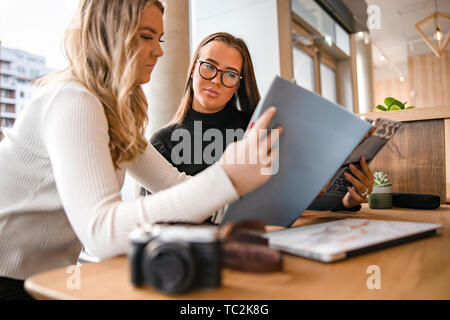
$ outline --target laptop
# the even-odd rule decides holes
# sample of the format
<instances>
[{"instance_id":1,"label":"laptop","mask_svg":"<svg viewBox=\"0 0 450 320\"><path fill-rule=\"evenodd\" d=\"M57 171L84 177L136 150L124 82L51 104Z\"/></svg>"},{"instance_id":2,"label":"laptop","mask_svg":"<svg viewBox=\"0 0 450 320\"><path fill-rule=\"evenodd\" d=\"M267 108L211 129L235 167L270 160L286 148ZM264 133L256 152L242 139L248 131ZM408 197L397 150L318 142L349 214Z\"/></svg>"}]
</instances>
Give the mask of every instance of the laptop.
<instances>
[{"instance_id":1,"label":"laptop","mask_svg":"<svg viewBox=\"0 0 450 320\"><path fill-rule=\"evenodd\" d=\"M345 259L350 257L377 250L436 235L442 233L442 225L438 224L413 222L364 219L349 218L340 220L292 228L265 233L263 237L267 239L270 247L274 248L286 253L328 263Z\"/></svg>"}]
</instances>

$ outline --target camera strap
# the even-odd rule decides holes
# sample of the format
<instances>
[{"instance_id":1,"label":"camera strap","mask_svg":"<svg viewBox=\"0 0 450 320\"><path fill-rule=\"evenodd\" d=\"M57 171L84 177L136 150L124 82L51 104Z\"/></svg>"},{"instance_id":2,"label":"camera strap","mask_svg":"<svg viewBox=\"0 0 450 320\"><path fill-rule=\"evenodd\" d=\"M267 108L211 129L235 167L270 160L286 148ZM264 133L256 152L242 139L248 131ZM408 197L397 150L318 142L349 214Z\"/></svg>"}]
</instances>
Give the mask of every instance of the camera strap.
<instances>
[{"instance_id":1,"label":"camera strap","mask_svg":"<svg viewBox=\"0 0 450 320\"><path fill-rule=\"evenodd\" d=\"M219 228L219 235L221 243L222 257L223 267L241 271L254 272L273 272L282 270L282 255L278 250L268 247L268 240L261 236L265 231L265 225L264 221L258 220L246 220L236 223L230 222Z\"/></svg>"}]
</instances>

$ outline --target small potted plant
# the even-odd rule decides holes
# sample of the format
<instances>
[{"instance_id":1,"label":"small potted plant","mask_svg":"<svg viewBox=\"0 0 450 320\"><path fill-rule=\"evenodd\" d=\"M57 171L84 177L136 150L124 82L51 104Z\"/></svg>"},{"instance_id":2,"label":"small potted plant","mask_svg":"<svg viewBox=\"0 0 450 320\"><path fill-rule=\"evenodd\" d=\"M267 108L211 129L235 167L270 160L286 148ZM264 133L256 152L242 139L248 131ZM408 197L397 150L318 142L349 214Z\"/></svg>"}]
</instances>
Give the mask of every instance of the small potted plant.
<instances>
[{"instance_id":1,"label":"small potted plant","mask_svg":"<svg viewBox=\"0 0 450 320\"><path fill-rule=\"evenodd\" d=\"M392 97L388 97L384 99L384 102L385 106L381 105L377 105L375 108L375 111L387 111L398 110L411 109L416 107L414 106L408 106L406 107L407 102L403 103L396 99Z\"/></svg>"},{"instance_id":2,"label":"small potted plant","mask_svg":"<svg viewBox=\"0 0 450 320\"><path fill-rule=\"evenodd\" d=\"M373 190L369 197L369 207L375 209L388 209L393 207L392 188L392 184L386 174L382 172L374 172L374 181Z\"/></svg>"}]
</instances>

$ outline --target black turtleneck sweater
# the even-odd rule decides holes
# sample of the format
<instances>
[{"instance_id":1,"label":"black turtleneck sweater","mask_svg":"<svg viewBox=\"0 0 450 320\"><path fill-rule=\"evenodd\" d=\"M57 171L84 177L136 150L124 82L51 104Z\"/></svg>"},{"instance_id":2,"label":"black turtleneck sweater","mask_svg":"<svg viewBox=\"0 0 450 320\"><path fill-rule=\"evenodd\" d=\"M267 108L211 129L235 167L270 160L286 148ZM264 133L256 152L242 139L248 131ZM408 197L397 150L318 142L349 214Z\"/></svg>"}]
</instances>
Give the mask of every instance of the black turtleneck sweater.
<instances>
[{"instance_id":1,"label":"black turtleneck sweater","mask_svg":"<svg viewBox=\"0 0 450 320\"><path fill-rule=\"evenodd\" d=\"M212 163L206 163L203 154L204 149L215 140L215 137L210 141L203 139L205 131L209 129L217 129L221 132L223 149L219 150L220 154L211 153L215 160L219 159L228 144L241 138L242 135L233 138L227 139L227 129L241 129L245 131L252 115L235 109L232 105L226 105L221 111L209 114L197 112L191 108L188 112L182 124L180 125L171 125L160 130L151 137L150 141L155 148L173 165L181 172L185 172L189 175L194 175L206 169ZM184 129L188 131L191 138L190 145L190 159L179 164L172 162L172 149L179 143L185 143L181 138L174 141L171 138L173 132L177 129ZM195 155L195 142L201 142L201 149L197 148L197 155ZM175 150L185 161L187 157L183 156L183 152L179 152L180 146Z\"/></svg>"}]
</instances>

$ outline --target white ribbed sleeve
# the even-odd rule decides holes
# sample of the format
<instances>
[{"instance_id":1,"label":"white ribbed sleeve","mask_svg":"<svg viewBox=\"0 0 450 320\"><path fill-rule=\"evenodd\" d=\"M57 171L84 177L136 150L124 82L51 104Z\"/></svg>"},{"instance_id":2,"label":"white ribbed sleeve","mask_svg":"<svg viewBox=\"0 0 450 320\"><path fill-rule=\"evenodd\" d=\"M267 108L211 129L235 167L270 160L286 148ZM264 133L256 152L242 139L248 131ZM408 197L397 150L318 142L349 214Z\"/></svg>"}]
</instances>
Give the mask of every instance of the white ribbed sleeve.
<instances>
[{"instance_id":1,"label":"white ribbed sleeve","mask_svg":"<svg viewBox=\"0 0 450 320\"><path fill-rule=\"evenodd\" d=\"M221 165L215 164L193 178L181 173L163 158L150 144L145 152L133 163L127 163L119 170L114 170L109 150L108 122L98 99L80 84L68 83L61 88L34 101L24 112L23 116L0 144L0 201L0 251L0 275L23 279L31 274L75 262L82 243L99 258L106 258L127 252L129 245L128 234L136 226L163 220L174 220L198 222L203 221L216 211L239 197L236 191ZM122 201L120 196L125 170L154 194L131 201Z\"/></svg>"},{"instance_id":2,"label":"white ribbed sleeve","mask_svg":"<svg viewBox=\"0 0 450 320\"><path fill-rule=\"evenodd\" d=\"M190 179L167 162L150 144L144 154L140 156L134 164L129 164L129 173L155 194L132 201L122 201L120 195L121 184L119 184L109 151L108 123L102 107L98 99L87 91L66 87L61 90L44 114L42 123L43 141L50 159L58 192L66 214L71 225L81 242L100 258L105 258L126 252L128 245L128 234L135 227L143 223L150 223L162 220L178 220L198 222L203 221L224 205L237 199L238 195L227 175L219 164L215 164L197 176Z\"/></svg>"}]
</instances>

